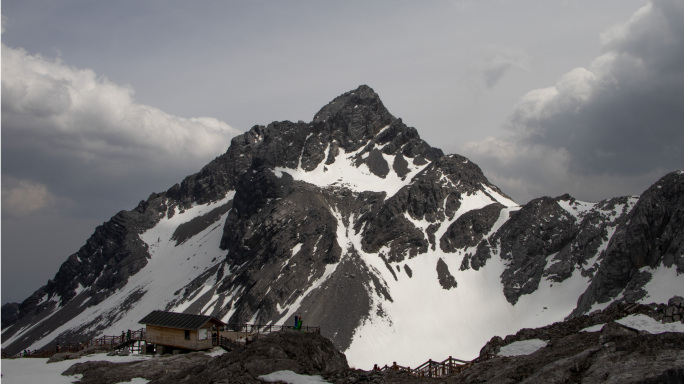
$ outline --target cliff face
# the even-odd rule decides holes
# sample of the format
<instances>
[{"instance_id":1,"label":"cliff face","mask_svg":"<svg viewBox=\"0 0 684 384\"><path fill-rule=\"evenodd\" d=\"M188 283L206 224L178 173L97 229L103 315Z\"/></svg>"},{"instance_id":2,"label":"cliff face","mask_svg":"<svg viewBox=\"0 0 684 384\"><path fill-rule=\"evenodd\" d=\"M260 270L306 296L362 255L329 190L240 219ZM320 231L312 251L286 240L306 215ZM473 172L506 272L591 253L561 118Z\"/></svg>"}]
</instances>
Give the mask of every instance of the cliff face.
<instances>
[{"instance_id":1,"label":"cliff face","mask_svg":"<svg viewBox=\"0 0 684 384\"><path fill-rule=\"evenodd\" d=\"M684 186L684 172L673 172L662 178L642 194L634 208L617 229L604 253L603 261L587 291L581 296L575 313L586 313L593 303L607 303L619 296L628 302L635 302L643 299L650 294L644 286L654 280L654 272L663 267L673 269L677 276L684 273Z\"/></svg>"},{"instance_id":2,"label":"cliff face","mask_svg":"<svg viewBox=\"0 0 684 384\"><path fill-rule=\"evenodd\" d=\"M308 324L321 325L324 334L355 363L378 361L398 350L421 363L427 352L415 347L410 335L430 317L430 331L421 343L447 355L456 348L473 353L494 334L509 333L526 326L539 326L604 307L614 301L632 302L670 296L679 286L654 281L677 281L682 269L682 206L684 175L680 172L669 174L639 197L621 197L594 203L580 202L569 196L539 198L521 207L488 181L477 165L458 155L447 155L421 140L416 130L390 114L372 89L364 85L340 96L321 109L310 123L274 122L234 138L227 152L164 193L154 193L132 210L120 212L96 230L84 247L67 259L53 279L17 307L3 307L3 347L12 352L137 328L137 321L154 309L210 314L229 322L288 323L301 314Z\"/></svg>"}]
</instances>

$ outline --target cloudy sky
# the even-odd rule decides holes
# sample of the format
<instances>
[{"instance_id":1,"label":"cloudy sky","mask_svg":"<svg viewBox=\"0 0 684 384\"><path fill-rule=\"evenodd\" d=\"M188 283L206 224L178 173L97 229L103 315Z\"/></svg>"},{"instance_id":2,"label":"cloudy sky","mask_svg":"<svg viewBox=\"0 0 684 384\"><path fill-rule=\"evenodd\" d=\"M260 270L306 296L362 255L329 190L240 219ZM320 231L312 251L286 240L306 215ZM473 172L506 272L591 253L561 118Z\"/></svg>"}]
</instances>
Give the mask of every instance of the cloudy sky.
<instances>
[{"instance_id":1,"label":"cloudy sky","mask_svg":"<svg viewBox=\"0 0 684 384\"><path fill-rule=\"evenodd\" d=\"M684 168L684 4L681 0L630 0L334 1L167 1L5 0L2 7L2 302L23 300L55 274L60 264L86 241L97 226L122 209L130 209L152 192L163 191L226 150L231 137L256 125L283 120L310 121L317 110L338 95L365 83L376 89L390 112L418 130L427 142L450 153L464 154L482 167L489 179L522 204L537 196L568 194L591 202L618 195L638 194L667 172Z\"/></svg>"}]
</instances>

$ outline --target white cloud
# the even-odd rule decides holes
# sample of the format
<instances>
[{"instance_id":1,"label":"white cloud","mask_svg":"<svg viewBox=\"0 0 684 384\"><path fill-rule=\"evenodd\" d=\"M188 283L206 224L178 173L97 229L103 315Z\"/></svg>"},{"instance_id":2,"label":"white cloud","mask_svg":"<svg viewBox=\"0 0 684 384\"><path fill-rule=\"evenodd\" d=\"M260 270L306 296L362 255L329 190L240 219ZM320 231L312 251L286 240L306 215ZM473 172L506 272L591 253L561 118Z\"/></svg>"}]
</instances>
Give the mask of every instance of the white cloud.
<instances>
[{"instance_id":1,"label":"white cloud","mask_svg":"<svg viewBox=\"0 0 684 384\"><path fill-rule=\"evenodd\" d=\"M166 157L171 161L186 161L190 158L206 160L224 151L238 131L223 122L210 118L184 118L171 115L153 107L135 103L132 87L118 85L98 76L91 70L72 68L57 60L49 60L37 55L31 55L20 49L3 46L2 89L3 130L11 134L15 130L38 137L60 138L55 144L77 153L86 160L98 156L112 156L129 155L140 157L143 151L154 151L156 156Z\"/></svg>"}]
</instances>

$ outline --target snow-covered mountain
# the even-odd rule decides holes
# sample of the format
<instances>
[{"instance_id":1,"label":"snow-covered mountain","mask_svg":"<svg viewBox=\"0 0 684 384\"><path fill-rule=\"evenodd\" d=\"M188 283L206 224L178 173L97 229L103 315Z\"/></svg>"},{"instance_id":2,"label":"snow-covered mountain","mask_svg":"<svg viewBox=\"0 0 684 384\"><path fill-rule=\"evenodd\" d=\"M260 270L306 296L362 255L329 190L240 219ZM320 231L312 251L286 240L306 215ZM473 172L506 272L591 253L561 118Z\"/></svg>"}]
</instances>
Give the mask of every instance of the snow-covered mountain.
<instances>
[{"instance_id":1,"label":"snow-covered mountain","mask_svg":"<svg viewBox=\"0 0 684 384\"><path fill-rule=\"evenodd\" d=\"M295 315L303 315L306 325L317 325L346 354L351 366L364 368L396 361L413 366L432 358L474 358L491 336L511 334L522 328L541 326L608 306L612 301L665 302L684 288L684 172L669 173L640 196L620 197L594 203L578 201L569 196L543 197L520 206L489 182L477 166L460 155L447 155L421 140L416 130L390 114L371 87L364 86L340 96L319 111L311 123L273 122L234 138L227 152L164 193L154 193L131 211L122 211L97 229L84 246L66 260L53 279L18 306L3 306L3 348L10 353L135 329L140 319L154 309L210 314L230 323L290 324Z\"/></svg>"}]
</instances>

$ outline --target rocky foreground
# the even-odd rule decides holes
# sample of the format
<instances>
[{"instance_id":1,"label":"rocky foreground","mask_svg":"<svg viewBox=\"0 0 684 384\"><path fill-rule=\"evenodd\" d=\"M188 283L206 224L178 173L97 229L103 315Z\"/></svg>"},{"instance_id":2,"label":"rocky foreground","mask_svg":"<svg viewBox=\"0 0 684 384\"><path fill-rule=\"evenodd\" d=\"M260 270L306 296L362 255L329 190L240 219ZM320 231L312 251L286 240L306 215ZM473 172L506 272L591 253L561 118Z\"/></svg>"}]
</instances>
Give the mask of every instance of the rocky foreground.
<instances>
[{"instance_id":1,"label":"rocky foreground","mask_svg":"<svg viewBox=\"0 0 684 384\"><path fill-rule=\"evenodd\" d=\"M654 334L624 326L614 321L630 315L641 314L665 323L672 322L673 315L684 313L684 299L675 297L668 304L636 305L617 304L595 313L536 329L524 329L505 338L495 337L482 348L481 354L495 354L499 357L477 363L459 374L442 378L420 378L401 371L366 371L349 368L345 355L338 351L330 340L317 334L308 334L292 331L286 331L264 336L243 350L213 357L201 352L155 358L144 361L121 363L99 361L74 364L64 375L82 374L81 384L111 384L129 381L137 376L146 379L152 384L261 383L259 376L286 369L304 375L319 375L331 383L645 383L684 383L684 332L669 332ZM503 349L514 343L538 339L544 341L547 345L533 353L503 358Z\"/></svg>"},{"instance_id":2,"label":"rocky foreground","mask_svg":"<svg viewBox=\"0 0 684 384\"><path fill-rule=\"evenodd\" d=\"M482 349L481 354L490 353L499 354L503 347L519 341L538 339L546 341L548 345L531 354L511 357L499 357L476 364L462 373L443 381L447 383L638 383L684 383L684 333L678 332L651 333L634 329L614 322L629 315L641 314L666 323L672 323L673 314L684 313L684 299L675 296L668 304L634 305L613 305L602 311L536 329L524 329L505 338L495 337ZM582 330L601 327L593 332Z\"/></svg>"}]
</instances>

